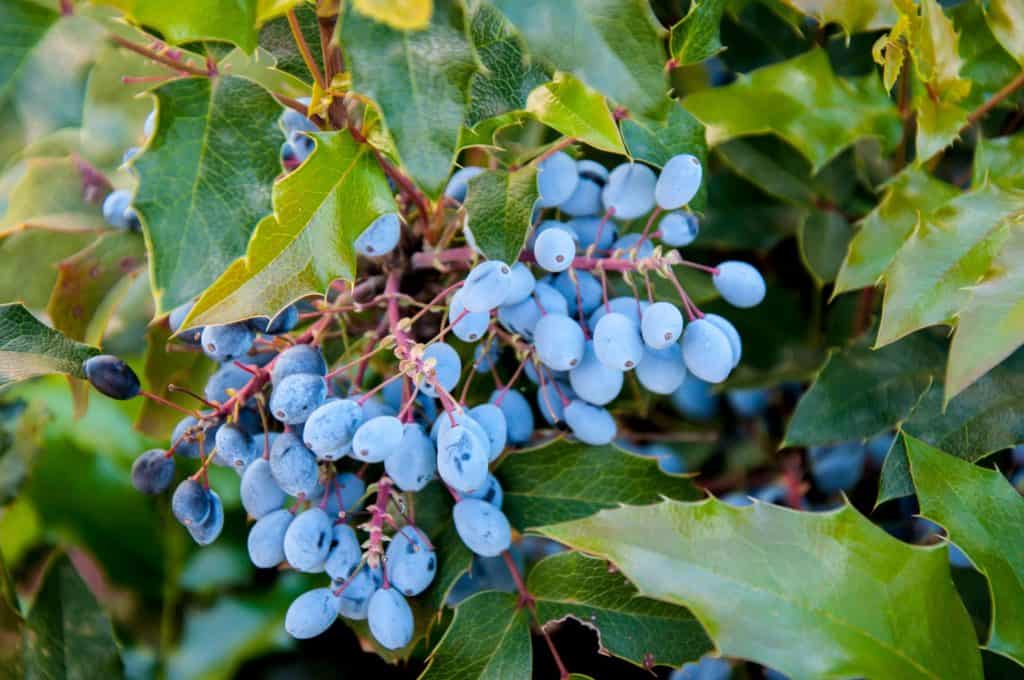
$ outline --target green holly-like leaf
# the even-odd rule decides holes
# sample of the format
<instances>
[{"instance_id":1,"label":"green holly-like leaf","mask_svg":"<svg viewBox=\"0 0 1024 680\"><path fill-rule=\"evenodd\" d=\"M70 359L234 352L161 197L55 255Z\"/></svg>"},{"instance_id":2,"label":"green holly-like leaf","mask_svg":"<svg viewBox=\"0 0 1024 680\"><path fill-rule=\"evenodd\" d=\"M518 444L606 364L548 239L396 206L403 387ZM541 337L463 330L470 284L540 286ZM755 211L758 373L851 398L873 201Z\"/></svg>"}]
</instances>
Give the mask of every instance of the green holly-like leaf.
<instances>
[{"instance_id":1,"label":"green holly-like leaf","mask_svg":"<svg viewBox=\"0 0 1024 680\"><path fill-rule=\"evenodd\" d=\"M475 50L483 68L472 80L466 126L472 128L484 121L510 112L525 110L529 93L550 79L549 70L539 64L534 64L526 50L524 41L512 24L490 4L480 2L473 10L469 20L469 33Z\"/></svg>"},{"instance_id":2,"label":"green holly-like leaf","mask_svg":"<svg viewBox=\"0 0 1024 680\"><path fill-rule=\"evenodd\" d=\"M546 60L560 70L572 73L636 115L662 117L665 110L664 94L668 89L663 68L664 56L661 39L664 32L645 0L562 0L556 3L545 0L498 0L495 4L521 31L533 55Z\"/></svg>"},{"instance_id":3,"label":"green holly-like leaf","mask_svg":"<svg viewBox=\"0 0 1024 680\"><path fill-rule=\"evenodd\" d=\"M134 164L140 179L133 205L141 217L146 232L154 296L163 312L192 299L212 283L230 263L243 254L256 223L271 210L271 183L280 171L279 148L284 138L277 122L282 107L262 88L248 80L230 76L211 78L184 78L155 89L159 124L145 151Z\"/></svg>"},{"instance_id":4,"label":"green holly-like leaf","mask_svg":"<svg viewBox=\"0 0 1024 680\"><path fill-rule=\"evenodd\" d=\"M191 325L223 323L261 315L271 316L298 299L311 294L323 294L330 282L338 278L352 279L355 273L355 240L372 222L385 213L397 213L397 208L385 176L369 145L356 142L348 132L313 133L316 147L301 167L276 183L273 189L274 214L263 219L256 228L244 257L235 261L200 297L185 323Z\"/></svg>"},{"instance_id":5,"label":"green holly-like leaf","mask_svg":"<svg viewBox=\"0 0 1024 680\"><path fill-rule=\"evenodd\" d=\"M493 678L529 680L532 674L532 653L528 609L519 606L515 595L487 590L470 598L458 605L453 621L431 654L427 667L421 676L421 680L481 680Z\"/></svg>"},{"instance_id":6,"label":"green holly-like leaf","mask_svg":"<svg viewBox=\"0 0 1024 680\"><path fill-rule=\"evenodd\" d=\"M629 155L636 159L661 168L673 156L681 154L692 154L700 160L702 165L706 167L708 154L704 126L678 103L672 103L664 120L645 119L632 116L622 121L620 125L620 130ZM704 181L689 207L696 211L704 210L707 200L708 181Z\"/></svg>"},{"instance_id":7,"label":"green holly-like leaf","mask_svg":"<svg viewBox=\"0 0 1024 680\"><path fill-rule=\"evenodd\" d=\"M657 505L606 510L586 519L541 528L546 536L613 561L636 586L641 594L688 607L703 624L721 654L757 661L794 677L982 678L982 669L971 622L950 578L945 551L911 546L891 537L848 505L829 513L796 512L761 502L742 509L711 499L697 503L666 501Z\"/></svg>"},{"instance_id":8,"label":"green holly-like leaf","mask_svg":"<svg viewBox=\"0 0 1024 680\"><path fill-rule=\"evenodd\" d=\"M950 201L922 221L900 250L885 275L886 289L877 341L878 345L885 345L921 328L951 321L972 295L968 288L983 276L1013 229L1018 227L1024 212L1024 191L989 183Z\"/></svg>"},{"instance_id":9,"label":"green holly-like leaf","mask_svg":"<svg viewBox=\"0 0 1024 680\"><path fill-rule=\"evenodd\" d=\"M987 648L1010 657L1024 665L1024 499L1002 474L960 460L911 437L903 436L921 509L921 514L944 527L950 540L962 549L988 579L993 605L993 618Z\"/></svg>"},{"instance_id":10,"label":"green holly-like leaf","mask_svg":"<svg viewBox=\"0 0 1024 680\"><path fill-rule=\"evenodd\" d=\"M258 41L260 47L270 53L276 60L276 68L311 84L313 79L291 33L287 18L279 17L265 23L260 31ZM309 46L315 62L322 72L323 68L319 26L315 8L308 4L302 3L294 9L301 33Z\"/></svg>"},{"instance_id":11,"label":"green holly-like leaf","mask_svg":"<svg viewBox=\"0 0 1024 680\"><path fill-rule=\"evenodd\" d=\"M536 183L536 165L529 165L512 172L501 170L487 171L470 181L465 207L467 218L466 224L472 233L475 244L486 257L508 263L516 262L525 243L527 233L531 225L532 210L538 195Z\"/></svg>"},{"instance_id":12,"label":"green holly-like leaf","mask_svg":"<svg viewBox=\"0 0 1024 680\"><path fill-rule=\"evenodd\" d=\"M834 211L815 210L805 219L798 231L798 240L801 258L808 270L820 287L835 279L851 238L851 228L845 217Z\"/></svg>"},{"instance_id":13,"label":"green holly-like leaf","mask_svg":"<svg viewBox=\"0 0 1024 680\"><path fill-rule=\"evenodd\" d=\"M472 47L465 36L463 12L460 5L448 1L436 3L430 25L425 30L400 31L349 10L339 20L339 38L346 55L346 63L351 72L353 90L372 98L380 108L388 131L393 139L402 164L419 186L431 196L438 196L444 187L458 147L459 133L466 120L471 79L479 68Z\"/></svg>"},{"instance_id":14,"label":"green holly-like leaf","mask_svg":"<svg viewBox=\"0 0 1024 680\"><path fill-rule=\"evenodd\" d=\"M124 12L127 19L138 25L155 29L170 43L177 44L208 40L230 42L251 53L255 49L257 42L258 5L265 4L256 0L185 0L171 4L157 0L100 0L102 4L114 6Z\"/></svg>"},{"instance_id":15,"label":"green holly-like leaf","mask_svg":"<svg viewBox=\"0 0 1024 680\"><path fill-rule=\"evenodd\" d=\"M557 440L542 446L508 455L495 472L502 483L505 494L504 510L515 527L522 529L589 516L597 511L624 503L654 503L663 497L691 500L700 495L686 477L662 473L653 458L634 455L612 446L593 447L564 440Z\"/></svg>"},{"instance_id":16,"label":"green holly-like leaf","mask_svg":"<svg viewBox=\"0 0 1024 680\"><path fill-rule=\"evenodd\" d=\"M945 382L945 398L951 399L1011 354L1024 343L1024 230L1018 229L1013 232L982 281L970 289L971 297L959 313L955 334L951 344Z\"/></svg>"},{"instance_id":17,"label":"green holly-like leaf","mask_svg":"<svg viewBox=\"0 0 1024 680\"><path fill-rule=\"evenodd\" d=\"M1016 0L990 0L985 6L985 19L994 36L1006 51L1021 64L1024 65L1024 7Z\"/></svg>"},{"instance_id":18,"label":"green holly-like leaf","mask_svg":"<svg viewBox=\"0 0 1024 680\"><path fill-rule=\"evenodd\" d=\"M552 81L538 87L529 94L526 108L537 120L569 137L574 138L598 149L620 154L626 153L620 134L603 95L568 73L560 72L555 74Z\"/></svg>"},{"instance_id":19,"label":"green holly-like leaf","mask_svg":"<svg viewBox=\"0 0 1024 680\"><path fill-rule=\"evenodd\" d=\"M59 17L57 12L28 0L11 0L0 5L0 44L3 48L0 52L0 98L6 98L15 84L21 71L33 50L43 38Z\"/></svg>"},{"instance_id":20,"label":"green holly-like leaf","mask_svg":"<svg viewBox=\"0 0 1024 680\"><path fill-rule=\"evenodd\" d=\"M862 137L880 137L886 147L893 145L898 137L899 125L895 107L874 75L861 78L837 78L824 50L816 49L784 62L765 67L743 76L731 85L698 91L683 100L684 106L707 126L707 142L713 146L737 137L766 133L777 134L795 147L809 159L815 172L846 147Z\"/></svg>"},{"instance_id":21,"label":"green holly-like leaf","mask_svg":"<svg viewBox=\"0 0 1024 680\"><path fill-rule=\"evenodd\" d=\"M110 622L97 601L67 556L59 556L50 565L27 618L27 641L25 659L26 678L70 678L101 677L114 679L123 677L124 669Z\"/></svg>"},{"instance_id":22,"label":"green holly-like leaf","mask_svg":"<svg viewBox=\"0 0 1024 680\"><path fill-rule=\"evenodd\" d=\"M975 151L972 172L971 185L982 185L991 179L997 179L1003 183L1018 183L1024 173L1018 161L1020 153L1024 153L1024 135L1012 135L996 138L979 138Z\"/></svg>"},{"instance_id":23,"label":"green holly-like leaf","mask_svg":"<svg viewBox=\"0 0 1024 680\"><path fill-rule=\"evenodd\" d=\"M934 101L926 97L917 104L917 130L916 139L917 161L922 162L931 158L953 143L958 138L960 131L967 123L968 111L960 105L944 101Z\"/></svg>"},{"instance_id":24,"label":"green holly-like leaf","mask_svg":"<svg viewBox=\"0 0 1024 680\"><path fill-rule=\"evenodd\" d=\"M883 275L917 224L919 215L927 216L961 193L955 186L939 180L920 168L908 167L887 182L882 200L858 225L859 229L850 242L849 248L836 280L835 294L875 285Z\"/></svg>"},{"instance_id":25,"label":"green holly-like leaf","mask_svg":"<svg viewBox=\"0 0 1024 680\"><path fill-rule=\"evenodd\" d=\"M855 3L844 0L782 0L785 4L802 13L812 17L822 24L836 23L842 27L847 34L868 31L872 31L891 26L897 20L897 14L892 0L859 0Z\"/></svg>"},{"instance_id":26,"label":"green holly-like leaf","mask_svg":"<svg viewBox=\"0 0 1024 680\"><path fill-rule=\"evenodd\" d=\"M99 353L95 348L72 340L40 322L20 304L0 304L0 386L43 374L62 373L83 379L82 362Z\"/></svg>"},{"instance_id":27,"label":"green holly-like leaf","mask_svg":"<svg viewBox=\"0 0 1024 680\"><path fill-rule=\"evenodd\" d=\"M725 0L699 0L691 4L689 12L671 28L669 47L674 66L683 66L701 62L715 55L724 49L719 36L719 26L725 6Z\"/></svg>"},{"instance_id":28,"label":"green holly-like leaf","mask_svg":"<svg viewBox=\"0 0 1024 680\"><path fill-rule=\"evenodd\" d=\"M733 171L771 196L785 202L801 206L814 205L817 201L814 184L807 161L784 142L773 136L733 139L715 148L716 155Z\"/></svg>"},{"instance_id":29,"label":"green holly-like leaf","mask_svg":"<svg viewBox=\"0 0 1024 680\"><path fill-rule=\"evenodd\" d=\"M679 666L688 661L696 660L711 649L711 643L701 625L688 610L682 607L638 596L635 588L619 573L602 560L596 560L575 552L567 552L543 559L530 572L527 582L528 591L535 597L538 617L542 624L571 617L598 631L601 650L643 666L653 665Z\"/></svg>"}]
</instances>

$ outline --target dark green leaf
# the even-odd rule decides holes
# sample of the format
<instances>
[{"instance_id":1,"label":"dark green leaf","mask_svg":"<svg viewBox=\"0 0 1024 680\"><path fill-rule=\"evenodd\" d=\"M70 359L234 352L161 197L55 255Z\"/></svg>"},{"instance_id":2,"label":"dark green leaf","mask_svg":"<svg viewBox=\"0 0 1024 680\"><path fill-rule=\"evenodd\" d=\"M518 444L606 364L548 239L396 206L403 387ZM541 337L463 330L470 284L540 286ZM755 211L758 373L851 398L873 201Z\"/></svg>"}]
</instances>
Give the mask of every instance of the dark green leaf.
<instances>
[{"instance_id":1,"label":"dark green leaf","mask_svg":"<svg viewBox=\"0 0 1024 680\"><path fill-rule=\"evenodd\" d=\"M698 242L701 246L756 250L768 250L782 240L794 234L803 221L808 209L775 201L744 179L732 173L718 172L711 175L705 183L708 195L706 217L702 223Z\"/></svg>"},{"instance_id":2,"label":"dark green leaf","mask_svg":"<svg viewBox=\"0 0 1024 680\"><path fill-rule=\"evenodd\" d=\"M518 607L516 595L489 591L475 595L459 605L452 623L432 653L427 668L421 676L421 680L468 680L498 678L505 680L528 680L532 675L532 650L530 637L528 609Z\"/></svg>"},{"instance_id":3,"label":"dark green leaf","mask_svg":"<svg viewBox=\"0 0 1024 680\"><path fill-rule=\"evenodd\" d=\"M625 106L634 114L662 117L665 107L664 93L668 90L663 69L665 58L661 42L662 31L646 0L561 0L557 3L546 0L498 0L494 4L519 28L526 40L532 54L548 61L560 70L574 73L589 85L603 92L618 104Z\"/></svg>"},{"instance_id":4,"label":"dark green leaf","mask_svg":"<svg viewBox=\"0 0 1024 680\"><path fill-rule=\"evenodd\" d=\"M844 216L835 211L813 210L798 230L798 241L803 262L820 287L834 280L842 262L851 238L851 226Z\"/></svg>"},{"instance_id":5,"label":"dark green leaf","mask_svg":"<svg viewBox=\"0 0 1024 680\"><path fill-rule=\"evenodd\" d=\"M0 386L40 375L55 373L62 373L83 379L82 362L99 352L93 347L76 342L40 322L20 304L0 304Z\"/></svg>"},{"instance_id":6,"label":"dark green leaf","mask_svg":"<svg viewBox=\"0 0 1024 680\"><path fill-rule=\"evenodd\" d=\"M721 654L757 661L794 677L982 678L981 663L969 617L951 582L945 551L909 546L889 536L848 505L829 513L796 512L762 502L740 509L712 499L698 503L666 501L657 505L606 510L588 518L540 529L547 536L613 561L644 595L686 606L701 620Z\"/></svg>"},{"instance_id":7,"label":"dark green leaf","mask_svg":"<svg viewBox=\"0 0 1024 680\"><path fill-rule=\"evenodd\" d=\"M514 527L522 529L589 516L598 511L625 503L640 504L657 502L660 498L693 499L700 495L685 477L662 473L655 459L628 453L613 446L593 447L564 440L557 440L546 445L508 455L495 472L503 485L505 496L504 509Z\"/></svg>"},{"instance_id":8,"label":"dark green leaf","mask_svg":"<svg viewBox=\"0 0 1024 680\"><path fill-rule=\"evenodd\" d=\"M811 176L809 163L788 145L773 136L735 139L719 145L715 151L716 155L735 172L770 195L780 200L797 205L806 205L814 203L816 198Z\"/></svg>"},{"instance_id":9,"label":"dark green leaf","mask_svg":"<svg viewBox=\"0 0 1024 680\"><path fill-rule=\"evenodd\" d=\"M14 680L24 677L24 621L20 611L17 594L2 553L0 555L0 676Z\"/></svg>"},{"instance_id":10,"label":"dark green leaf","mask_svg":"<svg viewBox=\"0 0 1024 680\"><path fill-rule=\"evenodd\" d=\"M271 184L280 171L279 148L284 138L277 121L282 108L265 90L246 79L223 75L212 79L192 78L180 79L156 89L158 126L145 151L134 164L140 179L134 203L146 230L154 295L162 312L192 299L210 285L232 261L243 254L256 223L271 210Z\"/></svg>"},{"instance_id":11,"label":"dark green leaf","mask_svg":"<svg viewBox=\"0 0 1024 680\"><path fill-rule=\"evenodd\" d=\"M914 438L905 436L904 440L919 501L922 515L947 529L949 539L961 548L988 579L993 605L993 618L987 648L1015 659L1019 663L1024 664L1024 500L1001 473L961 461Z\"/></svg>"},{"instance_id":12,"label":"dark green leaf","mask_svg":"<svg viewBox=\"0 0 1024 680\"><path fill-rule=\"evenodd\" d=\"M542 624L571 617L598 631L601 650L644 667L651 664L677 667L688 661L696 660L711 649L711 643L700 623L685 608L641 597L625 577L602 560L596 560L575 552L566 552L542 560L530 572L526 587L536 599L537 613Z\"/></svg>"},{"instance_id":13,"label":"dark green leaf","mask_svg":"<svg viewBox=\"0 0 1024 680\"><path fill-rule=\"evenodd\" d=\"M10 0L0 5L0 44L3 48L0 52L0 98L6 97L18 79L19 73L27 61L32 51L59 17L56 11L27 0Z\"/></svg>"},{"instance_id":14,"label":"dark green leaf","mask_svg":"<svg viewBox=\"0 0 1024 680\"><path fill-rule=\"evenodd\" d=\"M351 72L353 89L373 99L381 109L388 130L394 140L400 160L411 176L430 196L437 196L443 190L456 153L460 129L466 121L470 82L478 67L472 48L465 36L463 11L452 2L436 2L430 26L422 31L399 31L349 10L340 20L340 41L346 55L346 63Z\"/></svg>"},{"instance_id":15,"label":"dark green leaf","mask_svg":"<svg viewBox=\"0 0 1024 680\"><path fill-rule=\"evenodd\" d=\"M27 644L25 658L26 678L52 679L101 677L114 679L123 677L124 669L110 623L99 604L68 558L62 555L56 558L50 565L27 618Z\"/></svg>"},{"instance_id":16,"label":"dark green leaf","mask_svg":"<svg viewBox=\"0 0 1024 680\"><path fill-rule=\"evenodd\" d=\"M258 224L244 256L234 261L200 297L185 323L190 326L229 322L261 315L272 316L296 300L312 294L323 294L332 280L339 278L352 279L355 274L355 240L372 222L385 213L397 213L397 207L386 178L369 145L356 142L348 132L313 133L316 147L303 165L273 185L274 215L269 215Z\"/></svg>"},{"instance_id":17,"label":"dark green leaf","mask_svg":"<svg viewBox=\"0 0 1024 680\"><path fill-rule=\"evenodd\" d=\"M488 171L470 181L465 207L467 218L466 224L473 234L474 242L488 259L494 259L509 263L516 262L525 242L527 233L531 225L532 210L538 195L536 183L536 166L530 165L510 173L503 170Z\"/></svg>"},{"instance_id":18,"label":"dark green leaf","mask_svg":"<svg viewBox=\"0 0 1024 680\"><path fill-rule=\"evenodd\" d=\"M726 2L725 0L695 0L690 6L689 13L671 28L669 44L674 66L682 66L701 62L715 55L724 49L719 38L719 27Z\"/></svg>"},{"instance_id":19,"label":"dark green leaf","mask_svg":"<svg viewBox=\"0 0 1024 680\"><path fill-rule=\"evenodd\" d=\"M620 125L620 130L630 156L660 168L675 155L688 154L696 156L706 168L708 155L704 126L684 108L676 103L672 103L664 121L640 118L633 116L622 121ZM705 180L690 206L697 211L703 210L707 200L707 182Z\"/></svg>"},{"instance_id":20,"label":"dark green leaf","mask_svg":"<svg viewBox=\"0 0 1024 680\"><path fill-rule=\"evenodd\" d=\"M782 63L765 67L747 75L740 75L736 82L726 86L698 91L682 100L687 109L708 127L708 143L713 146L737 137L771 132L780 136L801 151L811 162L814 170L819 169L846 147L862 137L881 137L886 146L892 146L898 138L899 126L895 108L875 75L840 80L835 74L824 51L817 49Z\"/></svg>"}]
</instances>

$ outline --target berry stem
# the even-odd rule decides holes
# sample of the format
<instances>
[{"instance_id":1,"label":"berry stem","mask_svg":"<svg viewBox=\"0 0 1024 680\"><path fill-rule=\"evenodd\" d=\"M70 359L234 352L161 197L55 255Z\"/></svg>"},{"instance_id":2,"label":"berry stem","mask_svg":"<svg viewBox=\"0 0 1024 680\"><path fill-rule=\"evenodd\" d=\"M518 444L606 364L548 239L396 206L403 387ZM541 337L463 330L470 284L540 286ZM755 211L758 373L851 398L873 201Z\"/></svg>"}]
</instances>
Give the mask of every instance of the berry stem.
<instances>
[{"instance_id":1,"label":"berry stem","mask_svg":"<svg viewBox=\"0 0 1024 680\"><path fill-rule=\"evenodd\" d=\"M202 77L210 77L213 73L191 65L177 57L173 57L136 43L117 35L111 35L111 40L122 47L170 68L184 75L190 75Z\"/></svg>"},{"instance_id":2,"label":"berry stem","mask_svg":"<svg viewBox=\"0 0 1024 680\"><path fill-rule=\"evenodd\" d=\"M553 641L539 618L536 607L535 599L526 587L519 569L509 551L505 550L501 554L519 594L519 606L528 608L541 634L545 640L549 650L558 669L560 679L564 680L569 677L569 673L555 646Z\"/></svg>"}]
</instances>

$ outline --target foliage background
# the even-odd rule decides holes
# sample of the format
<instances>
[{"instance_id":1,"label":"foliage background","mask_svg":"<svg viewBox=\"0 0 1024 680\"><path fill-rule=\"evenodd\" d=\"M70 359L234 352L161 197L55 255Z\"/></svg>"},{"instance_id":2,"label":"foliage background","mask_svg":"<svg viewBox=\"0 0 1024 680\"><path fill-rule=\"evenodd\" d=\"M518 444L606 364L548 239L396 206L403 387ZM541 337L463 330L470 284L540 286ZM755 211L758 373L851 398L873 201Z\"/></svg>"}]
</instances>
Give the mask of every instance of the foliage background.
<instances>
[{"instance_id":1,"label":"foliage background","mask_svg":"<svg viewBox=\"0 0 1024 680\"><path fill-rule=\"evenodd\" d=\"M597 677L648 677L631 627L650 618L649 640L681 641L658 659L658 674L709 649L706 635L678 605L688 606L734 665L734 677L762 677L761 663L799 677L973 677L1020 677L1024 653L1022 500L1001 475L1017 469L1009 448L1024 441L1024 251L1021 110L1024 8L1014 0L806 2L802 0L580 0L438 1L428 30L416 25L406 46L414 57L440 49L445 59L397 62L386 49L401 31L376 20L415 19L415 11L388 12L389 2L349 3L339 35L350 63L349 77L334 85L375 102L386 126L371 127L370 141L403 167L431 197L444 187L455 150L467 161L518 165L561 134L578 138L586 155L609 162L622 151L656 165L681 150L705 157L709 171L696 261L747 258L769 274L769 297L759 309L728 313L745 337L744 363L725 388L769 387L774 395L767 417L752 422L727 411L710 423L687 422L658 400L627 400L619 415L633 432L667 432L701 485L719 493L780 482L816 509L837 506L807 481L805 448L900 430L892 450L849 495L851 508L812 517L762 505L743 510L673 502L614 510L621 503L655 503L652 487L683 501L698 497L691 485L659 475L652 463L618 450L582 451L560 444L502 465L512 522L609 559L666 614L638 611L630 592L615 606L601 637L571 619L551 627L571 669ZM151 385L201 381L203 370L191 356L164 353L166 330L153 317L207 289L206 321L269 311L283 302L245 296L240 256L258 257L261 241L248 236L271 207L280 136L272 92L298 98L312 82L279 14L290 2L75 3L72 17L44 0L0 0L0 301L19 301L69 338L127 357ZM334 675L341 664L358 676L413 677L425 666L426 644L395 667L362 650L355 634L338 624L322 639L297 644L280 626L287 605L306 585L301 576L256 572L244 556L245 521L237 497L224 496L232 511L224 536L211 549L195 550L163 504L137 495L127 479L132 459L164 438L173 418L161 409L87 396L78 380L51 375L8 388L0 414L0 549L4 566L0 603L0 671L15 677L89 677L96 668L140 678L315 677ZM169 112L131 175L119 164L125 147L141 143L152 80L167 71L109 38L147 44L151 39L118 18L121 11L184 48L187 63L219 62L222 77L162 84L155 95ZM568 554L558 566L580 581L562 585L538 566L530 578L546 621L576 613L594 563ZM244 179L203 165L174 119L207 107L207 126L243 121L236 137L222 138L226 166L248 170ZM441 615L439 631L487 641L482 625L498 612L528 638L509 596L490 593ZM146 237L107 230L97 207L109 187L135 184ZM862 518L910 544L916 512L942 525L977 568L949 568L944 550L911 550ZM10 340L31 323L8 308L0 328L0 382L28 377L38 365ZM297 282L290 295L315 292L327 282L285 271L266 275ZM553 491L593 478L568 511ZM712 288L694 283L691 293L709 312L722 309ZM552 662L540 642L532 645L537 677L552 676ZM529 675L522 651L480 644L478 659L497 649ZM350 249L325 265L339 276L355 266ZM320 42L312 7L302 3L303 31ZM539 456L559 463L550 479L529 466ZM505 247L505 224L487 227L494 249ZM306 224L261 223L259 229L304 229ZM456 677L478 677L455 657ZM50 362L40 373L76 371ZM430 78L432 90L415 93L419 78ZM875 630L879 610L892 625Z\"/></svg>"}]
</instances>

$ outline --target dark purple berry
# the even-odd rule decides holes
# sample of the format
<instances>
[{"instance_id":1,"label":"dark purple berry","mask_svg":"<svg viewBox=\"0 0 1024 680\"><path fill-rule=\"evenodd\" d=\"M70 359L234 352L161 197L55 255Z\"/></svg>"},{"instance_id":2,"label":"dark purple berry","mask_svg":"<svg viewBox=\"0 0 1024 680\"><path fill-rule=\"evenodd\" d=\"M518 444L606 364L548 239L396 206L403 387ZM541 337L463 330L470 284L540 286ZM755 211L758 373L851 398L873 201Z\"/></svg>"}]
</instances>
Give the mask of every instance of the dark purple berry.
<instances>
[{"instance_id":1,"label":"dark purple berry","mask_svg":"<svg viewBox=\"0 0 1024 680\"><path fill-rule=\"evenodd\" d=\"M132 484L141 492L153 495L161 493L169 488L174 476L174 462L173 457L167 457L164 450L152 449L140 455L133 464L131 472Z\"/></svg>"},{"instance_id":2,"label":"dark purple berry","mask_svg":"<svg viewBox=\"0 0 1024 680\"><path fill-rule=\"evenodd\" d=\"M99 355L86 360L83 365L83 370L87 379L96 389L105 395L114 399L125 400L133 398L139 394L140 388L140 382L134 371L122 360L112 355Z\"/></svg>"}]
</instances>

